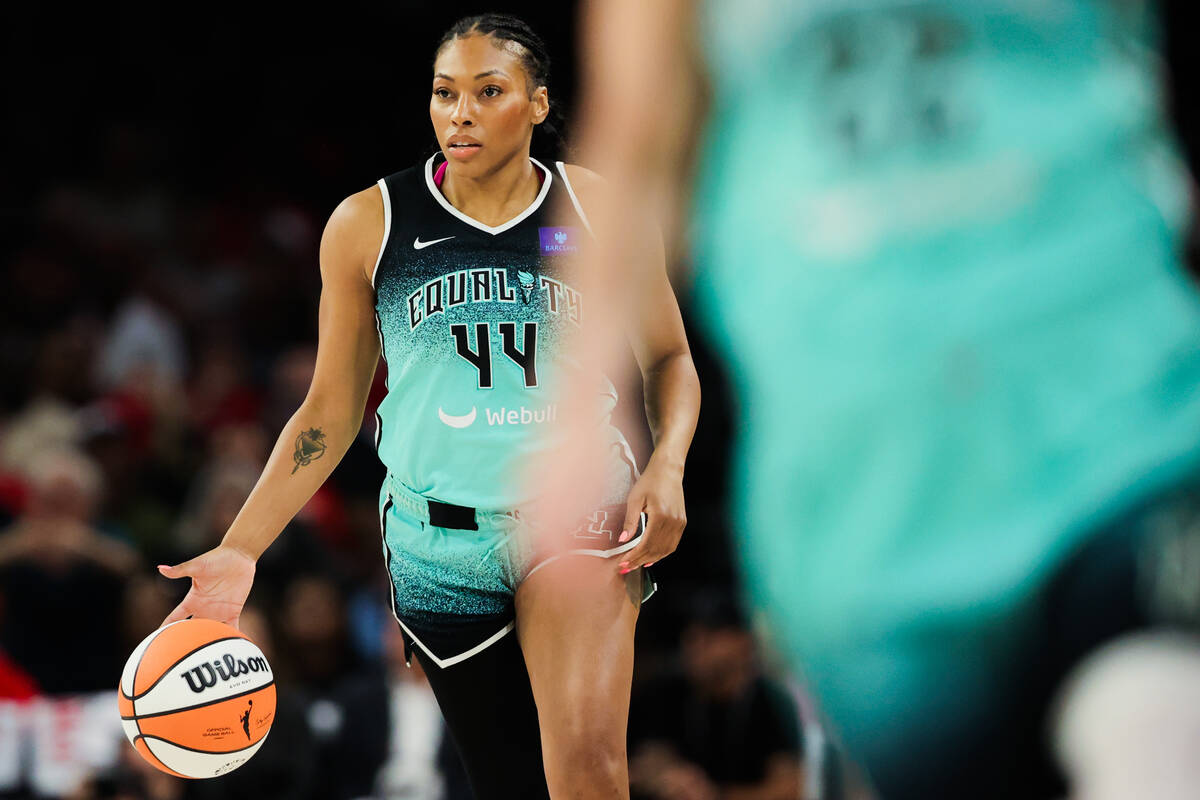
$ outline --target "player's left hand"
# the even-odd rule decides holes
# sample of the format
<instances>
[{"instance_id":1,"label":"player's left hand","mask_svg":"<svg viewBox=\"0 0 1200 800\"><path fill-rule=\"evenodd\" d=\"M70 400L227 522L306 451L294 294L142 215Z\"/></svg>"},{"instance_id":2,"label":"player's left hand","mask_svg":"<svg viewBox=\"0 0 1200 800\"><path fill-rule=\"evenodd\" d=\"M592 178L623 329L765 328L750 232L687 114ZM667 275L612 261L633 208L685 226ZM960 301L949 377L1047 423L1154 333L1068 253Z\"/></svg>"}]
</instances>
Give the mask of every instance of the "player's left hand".
<instances>
[{"instance_id":1,"label":"player's left hand","mask_svg":"<svg viewBox=\"0 0 1200 800\"><path fill-rule=\"evenodd\" d=\"M621 574L649 565L673 552L677 547L686 523L686 516L682 485L683 467L658 460L652 455L645 470L631 490L627 502L626 514L619 542L624 543L636 534L641 512L646 511L647 523L638 545L623 555L618 567Z\"/></svg>"}]
</instances>

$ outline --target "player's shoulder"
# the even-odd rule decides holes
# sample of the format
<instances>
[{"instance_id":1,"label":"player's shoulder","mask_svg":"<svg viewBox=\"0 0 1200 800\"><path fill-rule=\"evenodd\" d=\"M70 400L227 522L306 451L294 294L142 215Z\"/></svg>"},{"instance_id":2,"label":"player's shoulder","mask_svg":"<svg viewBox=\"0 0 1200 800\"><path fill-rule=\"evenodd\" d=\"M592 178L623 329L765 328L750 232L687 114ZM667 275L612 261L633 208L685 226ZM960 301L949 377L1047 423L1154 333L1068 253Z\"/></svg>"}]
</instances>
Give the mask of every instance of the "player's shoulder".
<instances>
[{"instance_id":1,"label":"player's shoulder","mask_svg":"<svg viewBox=\"0 0 1200 800\"><path fill-rule=\"evenodd\" d=\"M378 183L377 183L346 196L339 202L331 215L331 219L335 217L340 221L354 221L365 215L369 216L383 208L383 198Z\"/></svg>"},{"instance_id":2,"label":"player's shoulder","mask_svg":"<svg viewBox=\"0 0 1200 800\"><path fill-rule=\"evenodd\" d=\"M384 218L384 199L378 183L344 197L331 212L326 227L326 233L345 234L356 236L369 234L376 228L382 229Z\"/></svg>"},{"instance_id":3,"label":"player's shoulder","mask_svg":"<svg viewBox=\"0 0 1200 800\"><path fill-rule=\"evenodd\" d=\"M382 242L385 225L384 201L380 187L376 184L346 196L333 209L325 226L321 241L322 269L343 268L360 270L368 278Z\"/></svg>"}]
</instances>

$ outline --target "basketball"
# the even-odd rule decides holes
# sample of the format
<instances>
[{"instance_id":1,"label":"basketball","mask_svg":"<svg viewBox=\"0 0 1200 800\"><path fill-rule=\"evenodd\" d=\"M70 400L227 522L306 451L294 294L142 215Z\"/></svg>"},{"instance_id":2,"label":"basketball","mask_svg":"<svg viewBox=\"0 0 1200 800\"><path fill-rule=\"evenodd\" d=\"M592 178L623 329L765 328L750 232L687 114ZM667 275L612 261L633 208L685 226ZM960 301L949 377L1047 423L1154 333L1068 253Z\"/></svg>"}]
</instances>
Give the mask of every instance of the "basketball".
<instances>
[{"instance_id":1,"label":"basketball","mask_svg":"<svg viewBox=\"0 0 1200 800\"><path fill-rule=\"evenodd\" d=\"M227 773L242 765L261 747L273 722L277 698L272 671L261 650L236 628L212 619L189 619L173 622L154 631L135 648L124 666L117 698L125 734L139 754L156 768L183 778L208 778Z\"/></svg>"}]
</instances>

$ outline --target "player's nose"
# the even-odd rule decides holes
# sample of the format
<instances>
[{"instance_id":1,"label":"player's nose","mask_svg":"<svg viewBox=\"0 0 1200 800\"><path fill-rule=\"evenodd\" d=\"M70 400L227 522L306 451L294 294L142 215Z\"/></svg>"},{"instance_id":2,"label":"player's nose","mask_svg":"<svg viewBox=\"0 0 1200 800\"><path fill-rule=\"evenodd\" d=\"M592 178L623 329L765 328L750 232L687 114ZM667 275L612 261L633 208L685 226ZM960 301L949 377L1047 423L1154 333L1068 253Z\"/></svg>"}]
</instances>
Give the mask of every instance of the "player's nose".
<instances>
[{"instance_id":1,"label":"player's nose","mask_svg":"<svg viewBox=\"0 0 1200 800\"><path fill-rule=\"evenodd\" d=\"M469 126L474 124L474 120L475 112L473 99L469 93L463 92L454 107L451 118L454 125L461 126Z\"/></svg>"}]
</instances>

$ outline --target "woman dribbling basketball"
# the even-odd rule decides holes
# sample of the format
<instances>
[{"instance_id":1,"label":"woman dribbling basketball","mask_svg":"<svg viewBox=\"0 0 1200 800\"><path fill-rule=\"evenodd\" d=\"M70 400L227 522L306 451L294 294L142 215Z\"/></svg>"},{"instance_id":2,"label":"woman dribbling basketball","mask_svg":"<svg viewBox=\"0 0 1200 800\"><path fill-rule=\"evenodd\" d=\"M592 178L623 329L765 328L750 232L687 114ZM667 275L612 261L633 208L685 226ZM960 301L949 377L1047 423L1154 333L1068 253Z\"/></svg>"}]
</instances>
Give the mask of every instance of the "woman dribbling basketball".
<instances>
[{"instance_id":1,"label":"woman dribbling basketball","mask_svg":"<svg viewBox=\"0 0 1200 800\"><path fill-rule=\"evenodd\" d=\"M529 155L535 134L551 113L545 45L521 20L497 14L463 19L447 32L436 50L429 110L440 152L345 199L331 215L321 243L320 337L315 374L307 397L281 434L262 476L220 546L163 574L193 578L192 589L167 621L191 614L235 623L252 584L255 561L332 471L359 429L370 383L381 354L388 368L387 393L378 410L376 447L389 472L379 496L384 556L392 586L392 611L429 678L478 797L629 797L625 747L635 624L641 602L655 589L642 567L674 551L685 523L681 473L698 415L699 389L677 304L658 253L652 289L628 334L644 379L655 450L640 473L624 436L610 421L617 391L601 374L585 425L607 439L596 498L587 493L587 513L561 534L571 545L547 551L527 535L524 510L536 505L548 489L525 478L527 466L558 443L557 378L572 367L561 347L588 316L583 279L572 271L576 255L594 235L586 212L603 186L595 174L560 161L546 165Z\"/></svg>"}]
</instances>

